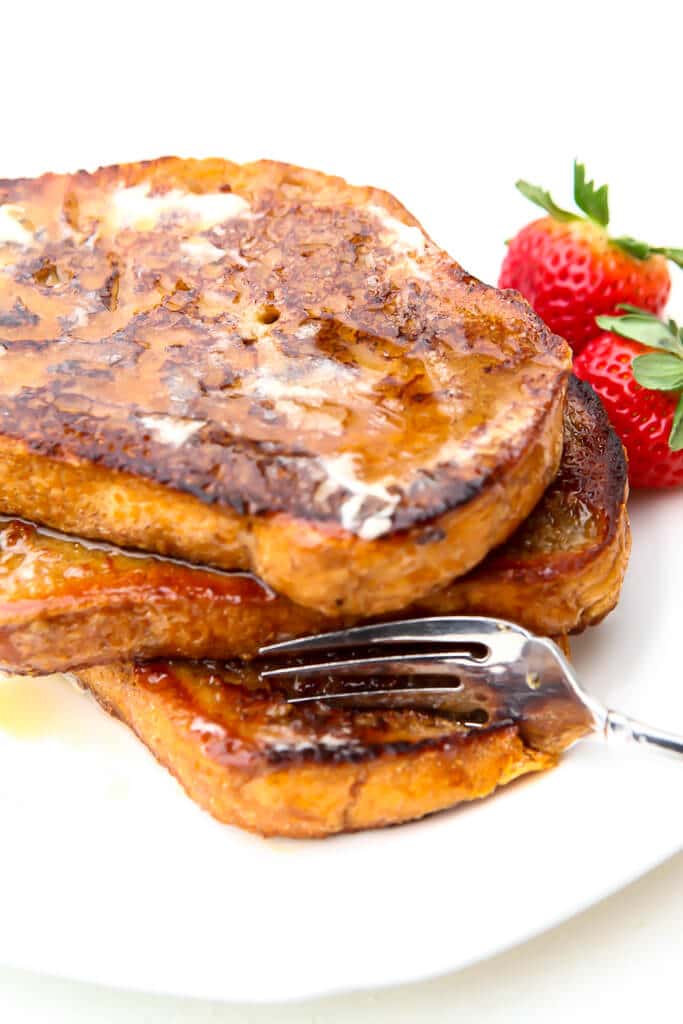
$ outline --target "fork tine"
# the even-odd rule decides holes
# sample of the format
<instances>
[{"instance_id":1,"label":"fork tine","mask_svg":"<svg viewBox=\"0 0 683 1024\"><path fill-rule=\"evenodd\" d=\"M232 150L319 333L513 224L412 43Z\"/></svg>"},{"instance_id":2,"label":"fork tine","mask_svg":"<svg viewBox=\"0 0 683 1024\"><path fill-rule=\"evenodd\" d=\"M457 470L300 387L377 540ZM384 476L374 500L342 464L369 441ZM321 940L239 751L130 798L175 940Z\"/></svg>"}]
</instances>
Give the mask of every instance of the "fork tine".
<instances>
[{"instance_id":1,"label":"fork tine","mask_svg":"<svg viewBox=\"0 0 683 1024\"><path fill-rule=\"evenodd\" d=\"M259 673L261 679L275 683L291 681L313 676L326 676L330 681L334 677L373 676L386 676L441 675L452 678L460 670L481 668L482 662L462 653L447 654L441 653L428 653L423 655L391 656L309 663L302 665L289 665L283 668L265 669Z\"/></svg>"},{"instance_id":2,"label":"fork tine","mask_svg":"<svg viewBox=\"0 0 683 1024\"><path fill-rule=\"evenodd\" d=\"M486 637L498 634L503 630L510 630L526 636L530 635L518 625L501 620L484 617L465 617L449 616L405 620L355 627L282 642L262 647L258 655L273 657L312 653L316 651L340 650L360 645L416 642L429 643L468 642L487 645Z\"/></svg>"},{"instance_id":3,"label":"fork tine","mask_svg":"<svg viewBox=\"0 0 683 1024\"><path fill-rule=\"evenodd\" d=\"M462 686L440 686L415 688L362 690L290 697L287 702L292 705L304 706L313 704L321 700L334 707L348 708L355 711L364 709L377 710L419 710L431 712L443 712L462 715L469 728L481 728L491 721L491 715L482 707L478 707L464 695ZM493 720L499 719L494 709Z\"/></svg>"}]
</instances>

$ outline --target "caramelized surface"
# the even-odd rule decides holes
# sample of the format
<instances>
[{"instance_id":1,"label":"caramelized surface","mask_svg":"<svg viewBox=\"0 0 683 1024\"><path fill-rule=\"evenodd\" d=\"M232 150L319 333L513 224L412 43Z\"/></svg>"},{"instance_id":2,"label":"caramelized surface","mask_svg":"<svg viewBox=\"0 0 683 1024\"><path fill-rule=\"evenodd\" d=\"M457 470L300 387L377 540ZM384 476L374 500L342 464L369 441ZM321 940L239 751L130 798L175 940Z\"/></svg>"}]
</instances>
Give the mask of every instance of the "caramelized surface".
<instances>
[{"instance_id":1,"label":"caramelized surface","mask_svg":"<svg viewBox=\"0 0 683 1024\"><path fill-rule=\"evenodd\" d=\"M147 481L212 506L193 523L194 542L166 525L146 530L130 493L118 522L109 518L105 502L82 486L80 514L72 501L40 506L40 518L52 526L233 568L252 567L280 590L310 606L361 611L361 589L369 602L395 556L389 545L370 552L371 572L365 565L362 545L340 551L349 572L311 553L316 537L294 545L300 561L282 565L272 547L300 532L299 519L313 530L326 525L368 544L489 497L478 512L481 540L465 534L459 559L414 555L423 592L466 569L522 520L557 467L561 404L569 363L568 347L547 330L522 300L478 283L438 249L396 199L375 189L355 188L336 178L266 161L249 165L171 159L72 175L0 182L0 434L22 470L45 476L59 462L66 492L92 482L95 468ZM0 508L28 516L31 496L0 479ZM405 601L395 580L372 604L378 612ZM215 539L219 513L246 534ZM240 519L257 517L253 536ZM316 564L326 579L315 583Z\"/></svg>"},{"instance_id":2,"label":"caramelized surface","mask_svg":"<svg viewBox=\"0 0 683 1024\"><path fill-rule=\"evenodd\" d=\"M253 656L260 646L277 640L334 627L339 621L292 603L249 574L220 572L58 537L16 520L0 524L0 664L15 671L57 671L80 665L123 659L166 656L222 659ZM486 613L512 619L541 634L557 635L576 630L602 617L616 603L627 562L629 537L626 510L626 471L623 452L593 391L573 378L565 414L565 445L560 473L532 515L513 538L468 575L400 614Z\"/></svg>"},{"instance_id":3,"label":"caramelized surface","mask_svg":"<svg viewBox=\"0 0 683 1024\"><path fill-rule=\"evenodd\" d=\"M3 243L0 282L0 328L5 346L1 391L4 405L20 414L13 435L150 476L221 502L256 512L280 508L306 517L354 519L340 504L342 476L395 489L389 495L367 495L384 507L398 503L393 522L398 529L412 523L410 492L419 474L448 463L465 485L493 469L539 418L534 395L557 390L567 363L564 346L541 328L525 308L472 281L434 246L411 217L383 194L280 165L191 165L168 161L151 169L140 166L106 169L96 174L0 183L0 202L22 239ZM424 517L442 512L442 498L420 501ZM19 426L33 422L38 436L18 434Z\"/></svg>"},{"instance_id":4,"label":"caramelized surface","mask_svg":"<svg viewBox=\"0 0 683 1024\"><path fill-rule=\"evenodd\" d=\"M270 836L312 837L403 822L489 794L494 788L523 774L554 766L559 751L576 737L575 731L564 733L558 720L552 743L546 750L534 749L514 723L473 733L444 716L413 711L339 711L321 702L303 709L287 704L281 695L258 688L249 666L222 666L160 662L146 665L116 665L83 670L78 676L105 708L125 721L200 805L219 820Z\"/></svg>"}]
</instances>

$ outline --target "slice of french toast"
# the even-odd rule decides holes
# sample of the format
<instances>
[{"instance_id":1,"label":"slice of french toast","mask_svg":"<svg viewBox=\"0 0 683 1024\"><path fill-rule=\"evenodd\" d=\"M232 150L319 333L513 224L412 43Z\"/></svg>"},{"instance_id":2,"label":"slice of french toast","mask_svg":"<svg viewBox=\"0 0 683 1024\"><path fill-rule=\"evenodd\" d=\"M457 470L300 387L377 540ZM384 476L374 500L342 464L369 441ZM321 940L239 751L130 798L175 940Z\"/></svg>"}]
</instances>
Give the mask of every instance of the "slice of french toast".
<instances>
[{"instance_id":1,"label":"slice of french toast","mask_svg":"<svg viewBox=\"0 0 683 1024\"><path fill-rule=\"evenodd\" d=\"M156 558L91 547L72 539L53 537L24 522L10 521L0 525L0 666L16 672L52 672L84 665L137 658L178 657L223 659L254 656L259 647L288 637L330 629L344 623L280 597L253 575L213 571ZM574 632L600 619L616 604L627 562L630 538L626 508L627 476L623 451L598 399L588 385L571 378L565 415L564 450L559 475L514 537L463 578L408 608L403 614L490 614L516 621L539 634L556 635Z\"/></svg>"},{"instance_id":2,"label":"slice of french toast","mask_svg":"<svg viewBox=\"0 0 683 1024\"><path fill-rule=\"evenodd\" d=\"M562 750L587 730L587 723L551 700L532 724L506 722L490 728L471 729L442 714L419 711L343 711L321 701L303 708L287 703L282 694L259 687L256 671L249 663L222 664L164 661L100 666L79 671L78 677L106 710L128 724L159 761L173 773L191 798L217 819L268 836L315 837L400 823L488 795L497 787L527 773L552 768Z\"/></svg>"},{"instance_id":3,"label":"slice of french toast","mask_svg":"<svg viewBox=\"0 0 683 1024\"><path fill-rule=\"evenodd\" d=\"M0 184L0 509L71 533L229 569L250 569L290 600L330 615L376 615L396 611L464 573L509 536L531 511L558 469L570 352L516 293L498 291L475 280L433 243L417 222L392 196L313 171L267 161L240 166L221 160L167 159Z\"/></svg>"}]
</instances>

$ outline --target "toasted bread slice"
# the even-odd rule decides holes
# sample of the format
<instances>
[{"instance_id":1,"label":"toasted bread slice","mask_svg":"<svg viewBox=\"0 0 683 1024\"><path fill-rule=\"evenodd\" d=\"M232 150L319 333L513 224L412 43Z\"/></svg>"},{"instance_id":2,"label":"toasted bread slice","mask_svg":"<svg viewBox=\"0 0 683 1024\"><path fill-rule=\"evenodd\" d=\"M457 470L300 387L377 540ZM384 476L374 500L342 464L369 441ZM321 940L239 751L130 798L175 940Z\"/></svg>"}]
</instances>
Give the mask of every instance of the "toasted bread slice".
<instances>
[{"instance_id":1,"label":"toasted bread slice","mask_svg":"<svg viewBox=\"0 0 683 1024\"><path fill-rule=\"evenodd\" d=\"M519 295L490 288L471 277L433 243L413 217L389 194L269 160L241 166L218 160L188 161L173 158L68 175L0 182L0 509L68 532L228 569L251 569L283 595L328 614L375 615L398 609L467 571L523 522L557 471L562 444L562 411L570 362L569 347L548 330Z\"/></svg>"},{"instance_id":2,"label":"toasted bread slice","mask_svg":"<svg viewBox=\"0 0 683 1024\"><path fill-rule=\"evenodd\" d=\"M148 556L135 556L50 535L18 520L0 525L0 666L13 671L53 672L83 665L136 658L178 657L224 659L253 656L260 646L289 637L333 628L342 623L280 597L254 576L208 570ZM511 540L466 576L407 610L404 614L490 614L512 619L542 635L571 633L599 619L616 604L628 558L629 530L625 504L627 481L623 450L590 386L571 379L565 417L565 444L560 473L528 520Z\"/></svg>"},{"instance_id":3,"label":"toasted bread slice","mask_svg":"<svg viewBox=\"0 0 683 1024\"><path fill-rule=\"evenodd\" d=\"M78 677L108 711L128 724L162 764L174 774L191 798L219 820L268 836L313 837L404 822L487 794L518 776L554 766L561 750L587 730L587 724L551 705L533 730L512 723L474 732L443 715L414 711L343 711L319 702L302 710L287 703L281 694L257 688L256 672L245 663L219 667L200 663L159 662L143 664L121 664L80 670Z\"/></svg>"}]
</instances>

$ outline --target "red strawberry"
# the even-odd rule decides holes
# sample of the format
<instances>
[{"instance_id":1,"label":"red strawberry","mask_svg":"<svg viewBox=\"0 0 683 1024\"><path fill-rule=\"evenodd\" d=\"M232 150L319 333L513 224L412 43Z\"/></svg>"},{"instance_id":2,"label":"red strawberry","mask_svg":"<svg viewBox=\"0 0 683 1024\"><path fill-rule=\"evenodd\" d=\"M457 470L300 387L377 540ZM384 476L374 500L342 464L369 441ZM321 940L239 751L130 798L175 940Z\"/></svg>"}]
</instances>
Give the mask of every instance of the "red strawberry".
<instances>
[{"instance_id":1,"label":"red strawberry","mask_svg":"<svg viewBox=\"0 0 683 1024\"><path fill-rule=\"evenodd\" d=\"M584 165L574 162L574 195L577 206L588 216L584 217L559 208L547 192L524 181L517 182L517 189L551 215L526 225L509 243L499 279L499 287L519 290L551 329L565 338L577 352L595 335L595 316L615 313L620 304L629 303L658 314L665 308L671 285L666 259L683 267L683 250L649 246L629 237L611 238L606 230L609 220L607 186L595 187L594 182L586 181Z\"/></svg>"},{"instance_id":2,"label":"red strawberry","mask_svg":"<svg viewBox=\"0 0 683 1024\"><path fill-rule=\"evenodd\" d=\"M598 325L612 332L600 334L587 344L574 362L575 374L590 383L602 399L611 421L626 449L629 460L629 476L632 487L669 487L683 484L683 331L672 321L666 323L635 307L628 307L626 316L598 317ZM659 351L648 351L648 347Z\"/></svg>"}]
</instances>

